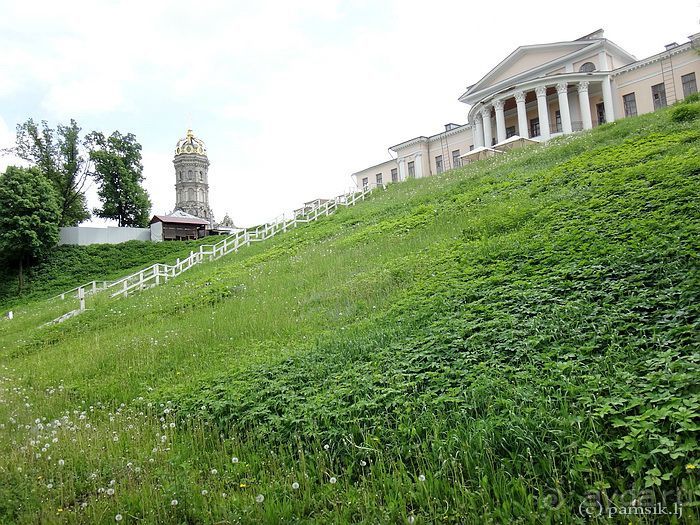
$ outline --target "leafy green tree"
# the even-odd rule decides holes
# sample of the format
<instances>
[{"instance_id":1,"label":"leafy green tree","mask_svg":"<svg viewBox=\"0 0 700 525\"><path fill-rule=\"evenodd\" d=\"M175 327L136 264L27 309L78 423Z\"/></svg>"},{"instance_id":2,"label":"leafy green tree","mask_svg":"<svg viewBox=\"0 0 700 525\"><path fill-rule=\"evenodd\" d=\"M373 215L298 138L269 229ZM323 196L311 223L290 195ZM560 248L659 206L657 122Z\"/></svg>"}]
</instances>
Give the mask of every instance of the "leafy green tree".
<instances>
[{"instance_id":1,"label":"leafy green tree","mask_svg":"<svg viewBox=\"0 0 700 525\"><path fill-rule=\"evenodd\" d=\"M28 168L8 167L5 173L0 175L0 253L6 261L18 265L19 290L22 291L24 284L23 267L32 260L43 257L58 242L59 232L60 209L55 189L49 180L36 168Z\"/></svg>"},{"instance_id":2,"label":"leafy green tree","mask_svg":"<svg viewBox=\"0 0 700 525\"><path fill-rule=\"evenodd\" d=\"M99 217L116 220L119 226L145 227L148 223L151 204L148 194L142 185L144 179L141 152L141 146L132 133L124 135L115 130L109 137L99 132L93 132L86 138L86 143L90 145L90 158L95 166L92 175L98 186L98 194L103 206L92 211Z\"/></svg>"},{"instance_id":3,"label":"leafy green tree","mask_svg":"<svg viewBox=\"0 0 700 525\"><path fill-rule=\"evenodd\" d=\"M73 119L68 126L58 125L55 130L49 127L45 120L39 125L29 118L26 122L17 126L16 147L11 150L15 155L37 167L52 183L56 191L60 213L59 226L75 226L90 217L84 193L89 171L89 159L81 146L80 133L81 129Z\"/></svg>"}]
</instances>

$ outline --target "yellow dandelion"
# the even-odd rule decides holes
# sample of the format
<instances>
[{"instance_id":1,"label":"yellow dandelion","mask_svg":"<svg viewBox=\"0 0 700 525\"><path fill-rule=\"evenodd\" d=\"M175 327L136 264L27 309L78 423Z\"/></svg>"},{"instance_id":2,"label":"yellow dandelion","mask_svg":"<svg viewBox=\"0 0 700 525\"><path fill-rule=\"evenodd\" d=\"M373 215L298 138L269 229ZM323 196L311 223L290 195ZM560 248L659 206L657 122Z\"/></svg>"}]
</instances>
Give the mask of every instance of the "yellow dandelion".
<instances>
[{"instance_id":1,"label":"yellow dandelion","mask_svg":"<svg viewBox=\"0 0 700 525\"><path fill-rule=\"evenodd\" d=\"M691 470L696 469L696 465L692 464L687 464L686 467L687 470Z\"/></svg>"},{"instance_id":2,"label":"yellow dandelion","mask_svg":"<svg viewBox=\"0 0 700 525\"><path fill-rule=\"evenodd\" d=\"M247 485L244 483L240 483L239 486L241 488L245 488Z\"/></svg>"}]
</instances>

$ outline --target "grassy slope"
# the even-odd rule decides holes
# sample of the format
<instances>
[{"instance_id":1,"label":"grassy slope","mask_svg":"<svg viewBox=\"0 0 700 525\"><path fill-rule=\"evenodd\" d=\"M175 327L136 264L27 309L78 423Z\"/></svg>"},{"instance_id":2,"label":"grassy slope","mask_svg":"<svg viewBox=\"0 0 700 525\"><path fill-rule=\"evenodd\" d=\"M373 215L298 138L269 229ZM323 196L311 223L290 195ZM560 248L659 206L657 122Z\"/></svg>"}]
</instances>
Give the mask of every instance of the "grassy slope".
<instances>
[{"instance_id":1,"label":"grassy slope","mask_svg":"<svg viewBox=\"0 0 700 525\"><path fill-rule=\"evenodd\" d=\"M113 280L157 262L172 263L178 257L182 258L188 256L191 250L196 250L202 242L212 242L211 238L203 241L155 243L132 241L116 245L112 244L105 244L86 246L58 246L47 259L29 269L26 276L26 288L22 295L18 295L17 269L0 264L0 307L9 307L32 300L44 299L93 280Z\"/></svg>"},{"instance_id":2,"label":"grassy slope","mask_svg":"<svg viewBox=\"0 0 700 525\"><path fill-rule=\"evenodd\" d=\"M623 121L543 148L532 148L435 177L395 185L363 204L191 272L167 285L121 301L94 300L88 313L54 328L32 328L52 313L50 304L0 325L1 404L0 471L9 481L0 485L0 521L112 522L118 513L128 522L290 521L400 523L415 515L417 522L578 522L578 506L587 490L604 489L610 498L627 490L681 490L684 502L698 497L692 464L698 461L698 310L700 290L697 267L700 134L697 124L672 124L664 112ZM64 418L61 428L31 423L41 418ZM682 519L692 523L698 517L689 506ZM116 494L104 494L111 479ZM57 443L40 450L55 435Z\"/></svg>"}]
</instances>

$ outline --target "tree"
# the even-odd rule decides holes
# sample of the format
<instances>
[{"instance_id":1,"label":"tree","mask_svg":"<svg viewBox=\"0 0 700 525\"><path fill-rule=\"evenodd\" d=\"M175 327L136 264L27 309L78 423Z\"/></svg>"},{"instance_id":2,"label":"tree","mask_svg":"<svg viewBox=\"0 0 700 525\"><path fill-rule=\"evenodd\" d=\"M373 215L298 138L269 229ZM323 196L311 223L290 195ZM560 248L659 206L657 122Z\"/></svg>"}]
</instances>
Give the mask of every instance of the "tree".
<instances>
[{"instance_id":1,"label":"tree","mask_svg":"<svg viewBox=\"0 0 700 525\"><path fill-rule=\"evenodd\" d=\"M23 272L24 265L34 259L42 257L59 241L59 231L60 209L55 189L49 180L36 168L20 168L10 166L0 177L0 254L9 262L18 264L19 291L23 290L24 283Z\"/></svg>"},{"instance_id":2,"label":"tree","mask_svg":"<svg viewBox=\"0 0 700 525\"><path fill-rule=\"evenodd\" d=\"M42 121L40 128L31 118L17 126L16 145L11 151L21 158L36 166L53 185L56 191L60 213L59 226L75 226L90 217L84 193L89 171L89 160L81 150L80 135L81 129L72 118L68 126L58 125L56 130L49 128L47 121Z\"/></svg>"},{"instance_id":3,"label":"tree","mask_svg":"<svg viewBox=\"0 0 700 525\"><path fill-rule=\"evenodd\" d=\"M90 133L85 142L91 146L90 158L95 166L92 175L98 186L98 194L103 206L94 210L96 215L102 218L117 220L119 226L145 227L148 223L151 202L146 191L141 185L144 179L142 174L143 168L141 161L141 146L132 133L124 135L115 130L108 138L98 132Z\"/></svg>"}]
</instances>

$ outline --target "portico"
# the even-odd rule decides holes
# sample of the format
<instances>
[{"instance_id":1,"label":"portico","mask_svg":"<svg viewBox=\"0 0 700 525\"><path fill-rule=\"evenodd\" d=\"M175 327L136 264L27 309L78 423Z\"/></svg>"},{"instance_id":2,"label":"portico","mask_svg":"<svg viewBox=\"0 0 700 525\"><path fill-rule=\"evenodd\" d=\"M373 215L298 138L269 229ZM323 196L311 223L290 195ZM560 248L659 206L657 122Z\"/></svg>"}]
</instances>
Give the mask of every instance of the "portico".
<instances>
[{"instance_id":1,"label":"portico","mask_svg":"<svg viewBox=\"0 0 700 525\"><path fill-rule=\"evenodd\" d=\"M474 104L469 113L469 120L474 130L475 147L489 146L502 142L513 135L545 141L554 136L589 129L604 122L615 120L611 97L609 101L605 91L611 86L609 76L605 74L573 74L546 81L541 80L529 81ZM593 117L592 106L597 108L595 121Z\"/></svg>"},{"instance_id":2,"label":"portico","mask_svg":"<svg viewBox=\"0 0 700 525\"><path fill-rule=\"evenodd\" d=\"M473 131L475 147L490 147L514 135L545 141L554 136L585 130L616 119L611 75L617 66L633 61L634 57L604 37L600 30L573 41L520 46L480 80L468 88L459 100L470 106L468 119Z\"/></svg>"}]
</instances>

